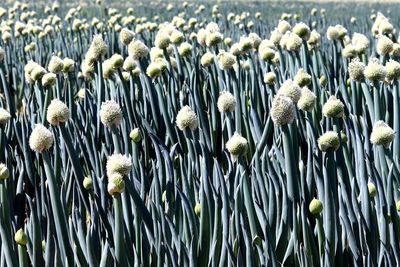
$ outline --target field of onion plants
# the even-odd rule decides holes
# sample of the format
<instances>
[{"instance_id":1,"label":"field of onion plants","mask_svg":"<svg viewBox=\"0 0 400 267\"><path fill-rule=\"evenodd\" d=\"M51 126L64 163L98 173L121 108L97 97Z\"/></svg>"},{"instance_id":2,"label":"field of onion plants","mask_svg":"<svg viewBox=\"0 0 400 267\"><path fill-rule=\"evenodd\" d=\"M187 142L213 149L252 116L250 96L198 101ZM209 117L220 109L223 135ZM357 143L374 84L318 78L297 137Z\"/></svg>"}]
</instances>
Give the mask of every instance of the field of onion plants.
<instances>
[{"instance_id":1,"label":"field of onion plants","mask_svg":"<svg viewBox=\"0 0 400 267\"><path fill-rule=\"evenodd\" d=\"M400 266L400 62L400 48L394 15L387 10L370 10L359 17L330 15L330 9L320 7L304 9L303 16L290 11L271 17L261 12L249 12L230 3L223 4L178 2L173 4L149 1L149 14L132 7L115 8L99 2L90 6L52 4L43 8L18 2L0 8L0 266L357 266Z\"/></svg>"}]
</instances>

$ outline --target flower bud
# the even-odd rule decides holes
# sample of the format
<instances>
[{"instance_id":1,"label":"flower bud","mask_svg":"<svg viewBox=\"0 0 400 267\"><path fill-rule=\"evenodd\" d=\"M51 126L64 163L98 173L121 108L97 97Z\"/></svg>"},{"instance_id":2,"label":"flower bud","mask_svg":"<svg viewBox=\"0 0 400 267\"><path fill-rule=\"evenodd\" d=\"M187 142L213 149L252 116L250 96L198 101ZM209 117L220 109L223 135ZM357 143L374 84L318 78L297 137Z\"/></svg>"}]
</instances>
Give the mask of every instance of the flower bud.
<instances>
[{"instance_id":1,"label":"flower bud","mask_svg":"<svg viewBox=\"0 0 400 267\"><path fill-rule=\"evenodd\" d=\"M91 177L88 176L84 178L83 183L83 187L87 190L91 190L93 186L93 181Z\"/></svg>"},{"instance_id":2,"label":"flower bud","mask_svg":"<svg viewBox=\"0 0 400 267\"><path fill-rule=\"evenodd\" d=\"M196 203L194 210L196 215L196 216L200 217L201 211L201 204L200 203Z\"/></svg>"},{"instance_id":3,"label":"flower bud","mask_svg":"<svg viewBox=\"0 0 400 267\"><path fill-rule=\"evenodd\" d=\"M125 182L123 178L120 174L116 173L114 173L109 179L108 185L107 187L108 193L112 196L116 195L114 194L123 193L125 190Z\"/></svg>"},{"instance_id":4,"label":"flower bud","mask_svg":"<svg viewBox=\"0 0 400 267\"><path fill-rule=\"evenodd\" d=\"M368 190L369 196L370 198L374 198L377 194L377 190L375 185L373 183L369 182L367 186L368 186Z\"/></svg>"},{"instance_id":5,"label":"flower bud","mask_svg":"<svg viewBox=\"0 0 400 267\"><path fill-rule=\"evenodd\" d=\"M24 246L28 243L28 237L25 233L22 228L18 230L15 234L14 238L15 242L19 245Z\"/></svg>"},{"instance_id":6,"label":"flower bud","mask_svg":"<svg viewBox=\"0 0 400 267\"><path fill-rule=\"evenodd\" d=\"M9 171L6 165L2 163L0 165L0 180L4 180L9 178Z\"/></svg>"},{"instance_id":7,"label":"flower bud","mask_svg":"<svg viewBox=\"0 0 400 267\"><path fill-rule=\"evenodd\" d=\"M320 214L321 213L323 209L323 205L321 201L318 199L314 198L310 203L309 206L309 210L311 214L316 215Z\"/></svg>"},{"instance_id":8,"label":"flower bud","mask_svg":"<svg viewBox=\"0 0 400 267\"><path fill-rule=\"evenodd\" d=\"M136 143L137 143L141 140L141 136L140 133L139 128L136 128L131 131L129 137L130 135L131 140L135 142Z\"/></svg>"}]
</instances>

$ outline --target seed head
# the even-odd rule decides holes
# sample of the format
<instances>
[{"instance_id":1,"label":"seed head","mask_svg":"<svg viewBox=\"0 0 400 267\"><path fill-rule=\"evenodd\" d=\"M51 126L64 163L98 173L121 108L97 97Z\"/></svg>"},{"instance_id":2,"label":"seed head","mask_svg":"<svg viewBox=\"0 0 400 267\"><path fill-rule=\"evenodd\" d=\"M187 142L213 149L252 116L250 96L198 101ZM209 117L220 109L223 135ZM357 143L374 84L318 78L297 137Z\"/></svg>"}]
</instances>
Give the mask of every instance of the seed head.
<instances>
[{"instance_id":1,"label":"seed head","mask_svg":"<svg viewBox=\"0 0 400 267\"><path fill-rule=\"evenodd\" d=\"M30 136L29 141L30 148L34 151L40 153L46 150L49 150L53 144L54 139L52 133L46 127L41 124L36 124Z\"/></svg>"},{"instance_id":2,"label":"seed head","mask_svg":"<svg viewBox=\"0 0 400 267\"><path fill-rule=\"evenodd\" d=\"M57 56L53 55L48 65L48 71L54 73L59 73L63 70L64 64L62 59Z\"/></svg>"},{"instance_id":3,"label":"seed head","mask_svg":"<svg viewBox=\"0 0 400 267\"><path fill-rule=\"evenodd\" d=\"M209 47L215 46L222 42L223 38L223 35L221 33L217 32L211 32L206 35L205 44Z\"/></svg>"},{"instance_id":4,"label":"seed head","mask_svg":"<svg viewBox=\"0 0 400 267\"><path fill-rule=\"evenodd\" d=\"M318 138L318 146L320 150L324 152L331 151L336 151L340 146L340 141L337 132L333 131L328 131Z\"/></svg>"},{"instance_id":5,"label":"seed head","mask_svg":"<svg viewBox=\"0 0 400 267\"><path fill-rule=\"evenodd\" d=\"M137 63L136 62L132 57L128 56L124 61L123 65L123 69L126 71L130 72L134 70L137 66Z\"/></svg>"},{"instance_id":6,"label":"seed head","mask_svg":"<svg viewBox=\"0 0 400 267\"><path fill-rule=\"evenodd\" d=\"M239 134L238 133L234 133L234 135L230 138L226 144L226 148L232 156L237 157L246 153L248 144L247 140Z\"/></svg>"},{"instance_id":7,"label":"seed head","mask_svg":"<svg viewBox=\"0 0 400 267\"><path fill-rule=\"evenodd\" d=\"M274 84L276 80L276 76L274 72L269 72L265 74L264 77L264 82L269 85L270 85L270 86Z\"/></svg>"},{"instance_id":8,"label":"seed head","mask_svg":"<svg viewBox=\"0 0 400 267\"><path fill-rule=\"evenodd\" d=\"M217 105L220 112L223 113L233 112L235 109L236 104L236 100L234 96L228 91L223 91L220 95L217 102Z\"/></svg>"},{"instance_id":9,"label":"seed head","mask_svg":"<svg viewBox=\"0 0 400 267\"><path fill-rule=\"evenodd\" d=\"M188 44L190 43L184 42L182 43L181 43L178 49L179 54L183 57L187 57L191 54L192 50L192 45Z\"/></svg>"},{"instance_id":10,"label":"seed head","mask_svg":"<svg viewBox=\"0 0 400 267\"><path fill-rule=\"evenodd\" d=\"M303 87L301 90L301 96L298 102L297 103L298 108L302 110L307 112L311 112L314 107L316 99L316 95L310 90L306 87Z\"/></svg>"},{"instance_id":11,"label":"seed head","mask_svg":"<svg viewBox=\"0 0 400 267\"><path fill-rule=\"evenodd\" d=\"M378 37L377 46L376 48L379 55L388 55L393 49L393 41L386 36L382 35Z\"/></svg>"},{"instance_id":12,"label":"seed head","mask_svg":"<svg viewBox=\"0 0 400 267\"><path fill-rule=\"evenodd\" d=\"M75 65L75 61L67 57L63 59L63 67L62 71L66 73L68 72L72 72L74 69Z\"/></svg>"},{"instance_id":13,"label":"seed head","mask_svg":"<svg viewBox=\"0 0 400 267\"><path fill-rule=\"evenodd\" d=\"M349 64L348 69L350 79L354 81L360 81L364 80L364 73L365 67L364 63L360 62L358 58L355 58L357 59L353 59Z\"/></svg>"},{"instance_id":14,"label":"seed head","mask_svg":"<svg viewBox=\"0 0 400 267\"><path fill-rule=\"evenodd\" d=\"M158 77L160 76L162 72L161 67L158 63L154 62L153 62L149 64L146 70L147 75L151 78L153 79Z\"/></svg>"},{"instance_id":15,"label":"seed head","mask_svg":"<svg viewBox=\"0 0 400 267\"><path fill-rule=\"evenodd\" d=\"M280 20L278 24L277 29L281 34L283 34L290 30L291 29L291 25L285 20Z\"/></svg>"},{"instance_id":16,"label":"seed head","mask_svg":"<svg viewBox=\"0 0 400 267\"><path fill-rule=\"evenodd\" d=\"M288 36L286 44L286 49L289 51L298 51L302 45L302 40L298 35L291 33Z\"/></svg>"},{"instance_id":17,"label":"seed head","mask_svg":"<svg viewBox=\"0 0 400 267\"><path fill-rule=\"evenodd\" d=\"M298 23L294 26L292 31L297 35L304 40L308 40L308 39L310 35L310 28L305 23L301 22L299 23Z\"/></svg>"},{"instance_id":18,"label":"seed head","mask_svg":"<svg viewBox=\"0 0 400 267\"><path fill-rule=\"evenodd\" d=\"M370 138L371 143L375 145L382 145L386 148L390 148L389 147L395 136L395 131L387 124L384 121L380 120L375 123L372 130Z\"/></svg>"},{"instance_id":19,"label":"seed head","mask_svg":"<svg viewBox=\"0 0 400 267\"><path fill-rule=\"evenodd\" d=\"M157 34L154 42L155 46L159 48L160 49L165 49L169 46L171 41L170 40L169 34L166 31L160 30Z\"/></svg>"},{"instance_id":20,"label":"seed head","mask_svg":"<svg viewBox=\"0 0 400 267\"><path fill-rule=\"evenodd\" d=\"M282 95L288 97L295 103L297 103L301 96L301 89L299 85L291 80L291 79L287 80L286 80L281 86L278 92L278 95Z\"/></svg>"},{"instance_id":21,"label":"seed head","mask_svg":"<svg viewBox=\"0 0 400 267\"><path fill-rule=\"evenodd\" d=\"M132 167L132 157L121 154L114 154L110 156L109 156L107 160L106 168L107 172L107 176L110 178L114 174L116 173L124 177L129 175L130 172Z\"/></svg>"},{"instance_id":22,"label":"seed head","mask_svg":"<svg viewBox=\"0 0 400 267\"><path fill-rule=\"evenodd\" d=\"M147 46L142 42L138 40L133 40L128 46L128 52L131 57L135 60L138 60L145 57L149 54L149 50Z\"/></svg>"},{"instance_id":23,"label":"seed head","mask_svg":"<svg viewBox=\"0 0 400 267\"><path fill-rule=\"evenodd\" d=\"M276 125L280 126L292 123L295 117L295 107L294 103L291 99L291 98L281 95L277 95L273 100L270 113L271 118Z\"/></svg>"},{"instance_id":24,"label":"seed head","mask_svg":"<svg viewBox=\"0 0 400 267\"><path fill-rule=\"evenodd\" d=\"M60 123L64 123L69 120L70 116L70 113L68 108L66 104L65 104L61 101L57 99L53 99L48 107L46 116L47 120L50 124L54 126L58 126Z\"/></svg>"},{"instance_id":25,"label":"seed head","mask_svg":"<svg viewBox=\"0 0 400 267\"><path fill-rule=\"evenodd\" d=\"M47 73L43 75L41 82L44 88L49 88L55 85L57 77L56 78L56 74L52 73Z\"/></svg>"},{"instance_id":26,"label":"seed head","mask_svg":"<svg viewBox=\"0 0 400 267\"><path fill-rule=\"evenodd\" d=\"M126 28L122 28L119 34L120 41L125 45L129 45L129 44L133 39L135 35L136 34L132 31Z\"/></svg>"},{"instance_id":27,"label":"seed head","mask_svg":"<svg viewBox=\"0 0 400 267\"><path fill-rule=\"evenodd\" d=\"M372 59L371 59L366 67L365 66L364 72L364 76L369 80L372 82L377 81L382 81L384 80L386 75L386 71L383 65L380 64L378 59L374 58Z\"/></svg>"},{"instance_id":28,"label":"seed head","mask_svg":"<svg viewBox=\"0 0 400 267\"><path fill-rule=\"evenodd\" d=\"M330 97L324 105L322 111L324 115L325 116L329 118L342 118L344 115L344 104L338 99L334 96L330 96Z\"/></svg>"},{"instance_id":29,"label":"seed head","mask_svg":"<svg viewBox=\"0 0 400 267\"><path fill-rule=\"evenodd\" d=\"M294 82L300 86L301 87L305 86L310 85L311 81L311 75L307 73L304 69L300 68L294 78Z\"/></svg>"},{"instance_id":30,"label":"seed head","mask_svg":"<svg viewBox=\"0 0 400 267\"><path fill-rule=\"evenodd\" d=\"M210 52L206 52L201 58L201 65L206 68L210 66L210 65L214 63L214 55Z\"/></svg>"},{"instance_id":31,"label":"seed head","mask_svg":"<svg viewBox=\"0 0 400 267\"><path fill-rule=\"evenodd\" d=\"M391 59L392 60L387 61L385 66L386 72L386 80L390 81L397 80L400 78L400 63Z\"/></svg>"},{"instance_id":32,"label":"seed head","mask_svg":"<svg viewBox=\"0 0 400 267\"><path fill-rule=\"evenodd\" d=\"M114 126L118 127L121 121L122 117L122 111L118 103L117 103L113 100L106 100L108 101L102 103L101 106L100 113L101 121L105 126L110 128Z\"/></svg>"},{"instance_id":33,"label":"seed head","mask_svg":"<svg viewBox=\"0 0 400 267\"><path fill-rule=\"evenodd\" d=\"M222 51L218 54L218 62L220 69L225 70L231 69L236 62L236 60L235 56L230 53Z\"/></svg>"},{"instance_id":34,"label":"seed head","mask_svg":"<svg viewBox=\"0 0 400 267\"><path fill-rule=\"evenodd\" d=\"M121 68L123 65L124 61L123 57L119 54L115 54L111 56L110 61L113 68L116 69Z\"/></svg>"},{"instance_id":35,"label":"seed head","mask_svg":"<svg viewBox=\"0 0 400 267\"><path fill-rule=\"evenodd\" d=\"M198 121L196 113L188 106L186 105L179 111L176 117L176 123L178 128L182 131L189 130L189 129L193 131L198 127Z\"/></svg>"},{"instance_id":36,"label":"seed head","mask_svg":"<svg viewBox=\"0 0 400 267\"><path fill-rule=\"evenodd\" d=\"M91 57L97 61L98 60L107 53L107 45L100 34L94 36L91 44L89 48L88 52L91 56Z\"/></svg>"}]
</instances>

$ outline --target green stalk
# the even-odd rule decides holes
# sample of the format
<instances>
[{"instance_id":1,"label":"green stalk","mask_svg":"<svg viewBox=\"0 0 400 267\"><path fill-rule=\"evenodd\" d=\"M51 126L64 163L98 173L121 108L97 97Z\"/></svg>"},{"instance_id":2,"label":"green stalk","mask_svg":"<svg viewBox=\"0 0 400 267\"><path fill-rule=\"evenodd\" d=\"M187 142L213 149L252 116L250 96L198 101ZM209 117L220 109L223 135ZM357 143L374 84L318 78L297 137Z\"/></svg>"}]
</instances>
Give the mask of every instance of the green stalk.
<instances>
[{"instance_id":1,"label":"green stalk","mask_svg":"<svg viewBox=\"0 0 400 267\"><path fill-rule=\"evenodd\" d=\"M126 262L124 251L123 224L123 215L121 198L121 194L117 194L113 196L114 209L115 215L115 232L114 236L115 240L115 248L116 266L123 266Z\"/></svg>"},{"instance_id":2,"label":"green stalk","mask_svg":"<svg viewBox=\"0 0 400 267\"><path fill-rule=\"evenodd\" d=\"M45 167L45 171L48 183L48 187L50 192L50 196L51 206L54 214L54 218L57 236L57 241L59 245L61 252L61 257L65 265L68 265L69 259L73 259L73 255L71 245L68 236L67 223L66 216L62 208L60 197L60 192L54 175L53 170L49 156L48 152L44 151L42 154Z\"/></svg>"},{"instance_id":3,"label":"green stalk","mask_svg":"<svg viewBox=\"0 0 400 267\"><path fill-rule=\"evenodd\" d=\"M19 266L22 267L27 267L28 265L28 261L27 257L26 246L20 245L18 245L18 250Z\"/></svg>"}]
</instances>

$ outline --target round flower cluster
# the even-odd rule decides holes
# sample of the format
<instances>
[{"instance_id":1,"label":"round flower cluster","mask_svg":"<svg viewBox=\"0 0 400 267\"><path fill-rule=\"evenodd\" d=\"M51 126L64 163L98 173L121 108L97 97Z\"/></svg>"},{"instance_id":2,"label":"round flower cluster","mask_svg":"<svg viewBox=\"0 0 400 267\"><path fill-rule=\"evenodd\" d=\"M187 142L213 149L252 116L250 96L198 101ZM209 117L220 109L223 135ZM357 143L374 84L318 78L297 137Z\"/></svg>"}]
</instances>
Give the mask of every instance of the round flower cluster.
<instances>
[{"instance_id":1,"label":"round flower cluster","mask_svg":"<svg viewBox=\"0 0 400 267\"><path fill-rule=\"evenodd\" d=\"M270 112L271 118L274 123L279 126L280 126L292 123L295 117L295 106L291 98L281 95L277 95L273 100Z\"/></svg>"},{"instance_id":2,"label":"round flower cluster","mask_svg":"<svg viewBox=\"0 0 400 267\"><path fill-rule=\"evenodd\" d=\"M223 113L233 112L235 110L236 102L234 95L228 91L223 91L220 95L217 102L218 110Z\"/></svg>"},{"instance_id":3,"label":"round flower cluster","mask_svg":"<svg viewBox=\"0 0 400 267\"><path fill-rule=\"evenodd\" d=\"M333 131L328 131L318 138L318 146L320 150L324 152L331 151L336 151L340 146L340 142L339 137L337 132Z\"/></svg>"},{"instance_id":4,"label":"round flower cluster","mask_svg":"<svg viewBox=\"0 0 400 267\"><path fill-rule=\"evenodd\" d=\"M290 78L289 80L287 80L283 83L278 91L278 95L282 95L288 97L295 103L297 103L301 96L301 89L299 85L291 80Z\"/></svg>"},{"instance_id":5,"label":"round flower cluster","mask_svg":"<svg viewBox=\"0 0 400 267\"><path fill-rule=\"evenodd\" d=\"M361 61L357 58L355 58L349 63L348 70L350 79L354 81L360 81L364 80L364 73L365 67L364 63L360 62Z\"/></svg>"},{"instance_id":6,"label":"round flower cluster","mask_svg":"<svg viewBox=\"0 0 400 267\"><path fill-rule=\"evenodd\" d=\"M306 86L311 84L311 75L306 72L303 68L300 68L294 78L294 82L297 84L301 87Z\"/></svg>"},{"instance_id":7,"label":"round flower cluster","mask_svg":"<svg viewBox=\"0 0 400 267\"><path fill-rule=\"evenodd\" d=\"M34 151L40 153L46 150L49 150L53 144L54 138L52 134L46 127L41 124L36 124L30 136L29 141L30 148Z\"/></svg>"},{"instance_id":8,"label":"round flower cluster","mask_svg":"<svg viewBox=\"0 0 400 267\"><path fill-rule=\"evenodd\" d=\"M375 145L382 145L387 148L389 147L395 136L395 131L388 125L383 121L381 120L375 123L373 127L370 138L371 143Z\"/></svg>"},{"instance_id":9,"label":"round flower cluster","mask_svg":"<svg viewBox=\"0 0 400 267\"><path fill-rule=\"evenodd\" d=\"M246 153L248 144L247 140L239 134L238 133L234 133L234 135L228 140L226 144L226 148L232 156L237 157Z\"/></svg>"},{"instance_id":10,"label":"round flower cluster","mask_svg":"<svg viewBox=\"0 0 400 267\"><path fill-rule=\"evenodd\" d=\"M225 70L231 69L234 65L236 63L236 59L235 56L230 53L222 51L218 54L217 60L218 58L218 64L220 68L220 69Z\"/></svg>"},{"instance_id":11,"label":"round flower cluster","mask_svg":"<svg viewBox=\"0 0 400 267\"><path fill-rule=\"evenodd\" d=\"M70 112L66 104L65 104L61 101L57 99L53 99L49 105L47 109L47 113L46 118L48 122L52 125L57 126L61 123L64 123L69 120L70 116Z\"/></svg>"},{"instance_id":12,"label":"round flower cluster","mask_svg":"<svg viewBox=\"0 0 400 267\"><path fill-rule=\"evenodd\" d=\"M378 81L382 81L384 80L386 75L386 71L383 65L382 66L377 58L374 58L370 60L364 70L364 76L369 80L372 82Z\"/></svg>"},{"instance_id":13,"label":"round flower cluster","mask_svg":"<svg viewBox=\"0 0 400 267\"><path fill-rule=\"evenodd\" d=\"M113 100L106 100L108 101L102 103L101 105L100 114L101 122L106 126L110 128L114 126L118 127L121 121L122 117L122 111L118 103L117 103Z\"/></svg>"},{"instance_id":14,"label":"round flower cluster","mask_svg":"<svg viewBox=\"0 0 400 267\"><path fill-rule=\"evenodd\" d=\"M178 127L181 131L189 130L189 129L193 131L194 130L198 127L198 122L196 113L188 106L186 105L179 111L176 117L176 123Z\"/></svg>"},{"instance_id":15,"label":"round flower cluster","mask_svg":"<svg viewBox=\"0 0 400 267\"><path fill-rule=\"evenodd\" d=\"M301 90L301 96L298 102L297 103L297 107L302 110L307 112L311 112L314 107L316 99L316 95L310 90L306 87L303 87Z\"/></svg>"},{"instance_id":16,"label":"round flower cluster","mask_svg":"<svg viewBox=\"0 0 400 267\"><path fill-rule=\"evenodd\" d=\"M324 115L325 116L329 118L342 118L344 115L344 104L338 99L334 96L330 96L330 97L327 101L323 106L322 111Z\"/></svg>"}]
</instances>

